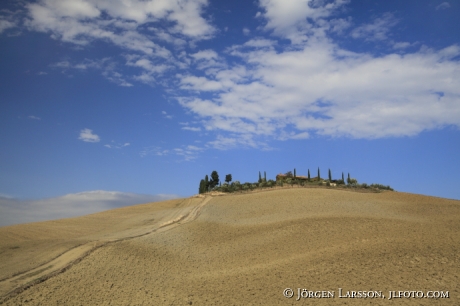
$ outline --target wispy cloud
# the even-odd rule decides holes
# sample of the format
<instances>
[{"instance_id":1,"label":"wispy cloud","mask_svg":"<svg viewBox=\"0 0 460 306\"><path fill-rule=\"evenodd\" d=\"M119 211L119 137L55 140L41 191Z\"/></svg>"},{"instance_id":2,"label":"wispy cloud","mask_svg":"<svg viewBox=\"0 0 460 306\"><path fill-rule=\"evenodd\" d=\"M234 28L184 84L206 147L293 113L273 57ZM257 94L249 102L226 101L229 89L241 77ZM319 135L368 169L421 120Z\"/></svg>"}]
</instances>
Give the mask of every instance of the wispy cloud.
<instances>
[{"instance_id":1,"label":"wispy cloud","mask_svg":"<svg viewBox=\"0 0 460 306\"><path fill-rule=\"evenodd\" d=\"M197 132L201 131L201 128L199 127L192 127L186 126L181 128L184 130L187 130Z\"/></svg>"},{"instance_id":2,"label":"wispy cloud","mask_svg":"<svg viewBox=\"0 0 460 306\"><path fill-rule=\"evenodd\" d=\"M112 82L125 87L130 87L134 85L128 81L121 73L117 71L117 64L112 60L108 57L100 59L84 59L83 61L76 63L72 63L68 60L60 61L50 65L53 69L54 68L62 69L63 73L69 70L78 71L84 73L88 70L93 69L100 70L102 75L107 79Z\"/></svg>"},{"instance_id":3,"label":"wispy cloud","mask_svg":"<svg viewBox=\"0 0 460 306\"><path fill-rule=\"evenodd\" d=\"M130 143L127 142L122 144L117 144L113 141L112 140L112 144L105 144L104 146L110 149L120 149L125 147L130 146Z\"/></svg>"},{"instance_id":4,"label":"wispy cloud","mask_svg":"<svg viewBox=\"0 0 460 306\"><path fill-rule=\"evenodd\" d=\"M152 146L144 148L140 153L140 157L145 157L150 155L157 156L165 157L167 156L180 157L180 161L190 161L198 158L199 154L208 148L199 147L192 145L184 145L178 148L167 149L157 146Z\"/></svg>"},{"instance_id":5,"label":"wispy cloud","mask_svg":"<svg viewBox=\"0 0 460 306\"><path fill-rule=\"evenodd\" d=\"M14 28L16 25L16 23L11 21L0 18L0 33L1 33L7 29L12 28Z\"/></svg>"},{"instance_id":6,"label":"wispy cloud","mask_svg":"<svg viewBox=\"0 0 460 306\"><path fill-rule=\"evenodd\" d=\"M436 5L436 10L442 10L450 8L451 6L449 2L444 2L442 3L437 6Z\"/></svg>"},{"instance_id":7,"label":"wispy cloud","mask_svg":"<svg viewBox=\"0 0 460 306\"><path fill-rule=\"evenodd\" d=\"M97 135L92 133L94 132L90 129L86 128L80 131L79 139L85 142L89 142L93 143L98 142L100 141L100 137Z\"/></svg>"},{"instance_id":8,"label":"wispy cloud","mask_svg":"<svg viewBox=\"0 0 460 306\"><path fill-rule=\"evenodd\" d=\"M399 50L405 49L411 46L412 46L412 44L408 42L398 42L393 44L393 49L398 49L396 50L400 49Z\"/></svg>"},{"instance_id":9,"label":"wispy cloud","mask_svg":"<svg viewBox=\"0 0 460 306\"><path fill-rule=\"evenodd\" d=\"M150 155L163 156L168 155L170 151L171 150L163 149L158 146L147 146L149 147L145 147L139 154L141 157L145 157Z\"/></svg>"},{"instance_id":10,"label":"wispy cloud","mask_svg":"<svg viewBox=\"0 0 460 306\"><path fill-rule=\"evenodd\" d=\"M23 12L19 5L15 4L16 10L13 11L8 9L0 9L0 35L4 32L6 32L8 36L15 36L20 35L21 31L18 27L20 23L20 21L23 15Z\"/></svg>"},{"instance_id":11,"label":"wispy cloud","mask_svg":"<svg viewBox=\"0 0 460 306\"><path fill-rule=\"evenodd\" d=\"M27 117L30 119L35 120L41 120L41 118L33 115L31 115Z\"/></svg>"},{"instance_id":12,"label":"wispy cloud","mask_svg":"<svg viewBox=\"0 0 460 306\"><path fill-rule=\"evenodd\" d=\"M21 200L9 197L0 196L0 226L57 219L80 216L116 208L138 204L167 200L180 197L178 195L168 194L147 195L121 192L107 191L98 190L65 195L59 197L37 200Z\"/></svg>"},{"instance_id":13,"label":"wispy cloud","mask_svg":"<svg viewBox=\"0 0 460 306\"><path fill-rule=\"evenodd\" d=\"M356 39L363 39L369 41L380 41L388 39L388 33L390 32L391 28L395 26L398 22L394 15L390 13L386 13L381 17L375 18L373 22L368 24L365 24L355 28L351 33L351 36Z\"/></svg>"},{"instance_id":14,"label":"wispy cloud","mask_svg":"<svg viewBox=\"0 0 460 306\"><path fill-rule=\"evenodd\" d=\"M167 111L162 111L163 116L168 119L172 119L173 117L166 112Z\"/></svg>"}]
</instances>

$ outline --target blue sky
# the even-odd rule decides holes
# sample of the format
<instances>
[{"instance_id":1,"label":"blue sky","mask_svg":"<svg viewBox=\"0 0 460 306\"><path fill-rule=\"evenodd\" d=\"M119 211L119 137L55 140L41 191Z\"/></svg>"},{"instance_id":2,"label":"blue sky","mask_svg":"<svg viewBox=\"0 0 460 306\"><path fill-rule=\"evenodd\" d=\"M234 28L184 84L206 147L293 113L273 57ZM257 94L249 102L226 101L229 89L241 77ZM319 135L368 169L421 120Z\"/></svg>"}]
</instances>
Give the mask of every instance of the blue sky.
<instances>
[{"instance_id":1,"label":"blue sky","mask_svg":"<svg viewBox=\"0 0 460 306\"><path fill-rule=\"evenodd\" d=\"M254 182L258 179L258 171L266 171L269 178L296 168L299 175L320 168L323 174L330 168L334 177L349 173L360 182L386 184L399 191L460 199L460 165L458 154L460 147L460 4L455 1L260 0L256 1L157 0L150 1L63 0L3 1L0 5L0 193L1 225L73 216L151 200L160 200L197 193L200 179L217 169L222 179L231 172L234 180Z\"/></svg>"}]
</instances>

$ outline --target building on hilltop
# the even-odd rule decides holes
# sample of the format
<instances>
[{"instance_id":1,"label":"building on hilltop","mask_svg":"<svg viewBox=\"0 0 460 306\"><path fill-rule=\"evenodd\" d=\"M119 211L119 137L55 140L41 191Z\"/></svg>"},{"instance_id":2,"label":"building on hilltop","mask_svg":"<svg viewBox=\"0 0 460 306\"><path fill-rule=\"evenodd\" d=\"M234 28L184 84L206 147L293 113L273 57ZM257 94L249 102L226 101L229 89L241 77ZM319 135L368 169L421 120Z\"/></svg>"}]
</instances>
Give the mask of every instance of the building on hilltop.
<instances>
[{"instance_id":1,"label":"building on hilltop","mask_svg":"<svg viewBox=\"0 0 460 306\"><path fill-rule=\"evenodd\" d=\"M276 176L276 180L277 182L282 181L284 181L289 178L294 179L301 181L308 181L308 177L306 176L296 176L296 177L284 174L279 174L277 175ZM318 181L318 177L311 177L310 180L313 181Z\"/></svg>"}]
</instances>

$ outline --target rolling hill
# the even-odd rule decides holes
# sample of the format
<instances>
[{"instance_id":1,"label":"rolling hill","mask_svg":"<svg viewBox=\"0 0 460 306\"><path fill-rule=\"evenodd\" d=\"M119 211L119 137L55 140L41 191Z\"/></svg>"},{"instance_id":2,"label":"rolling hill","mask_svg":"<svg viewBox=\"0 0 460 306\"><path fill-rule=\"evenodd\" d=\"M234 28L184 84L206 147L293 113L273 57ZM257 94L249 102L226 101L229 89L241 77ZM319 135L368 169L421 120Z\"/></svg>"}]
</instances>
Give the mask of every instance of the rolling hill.
<instances>
[{"instance_id":1,"label":"rolling hill","mask_svg":"<svg viewBox=\"0 0 460 306\"><path fill-rule=\"evenodd\" d=\"M4 305L298 305L302 304L325 305L459 305L460 298L460 201L397 192L363 193L317 188L293 188L254 193L194 197L127 207L76 218L9 226L0 228L0 292ZM403 297L399 291L428 295L432 292L448 292L449 298L429 298ZM287 299L282 292L291 287L293 296ZM401 295L389 300L390 295ZM364 293L373 297L363 298Z\"/></svg>"}]
</instances>

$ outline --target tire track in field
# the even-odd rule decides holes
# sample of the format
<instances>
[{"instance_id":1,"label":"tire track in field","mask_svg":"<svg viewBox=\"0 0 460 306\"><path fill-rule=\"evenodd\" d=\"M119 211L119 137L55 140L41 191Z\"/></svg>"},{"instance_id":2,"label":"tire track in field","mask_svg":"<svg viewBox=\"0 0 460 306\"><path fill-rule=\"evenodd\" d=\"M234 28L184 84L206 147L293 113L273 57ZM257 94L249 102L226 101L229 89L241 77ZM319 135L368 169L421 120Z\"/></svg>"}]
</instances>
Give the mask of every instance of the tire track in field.
<instances>
[{"instance_id":1,"label":"tire track in field","mask_svg":"<svg viewBox=\"0 0 460 306\"><path fill-rule=\"evenodd\" d=\"M128 236L109 240L98 240L77 246L69 250L48 262L30 270L23 272L0 281L0 290L1 304L12 297L19 294L30 287L45 281L50 278L64 272L81 261L87 256L99 248L109 244L144 236L157 232L161 232L172 229L182 224L190 222L197 218L201 210L212 198L212 196L206 196L197 205L190 208L188 205L194 198L189 198L184 201L189 201L178 211L174 211L171 215L170 220L146 232L132 236Z\"/></svg>"}]
</instances>

